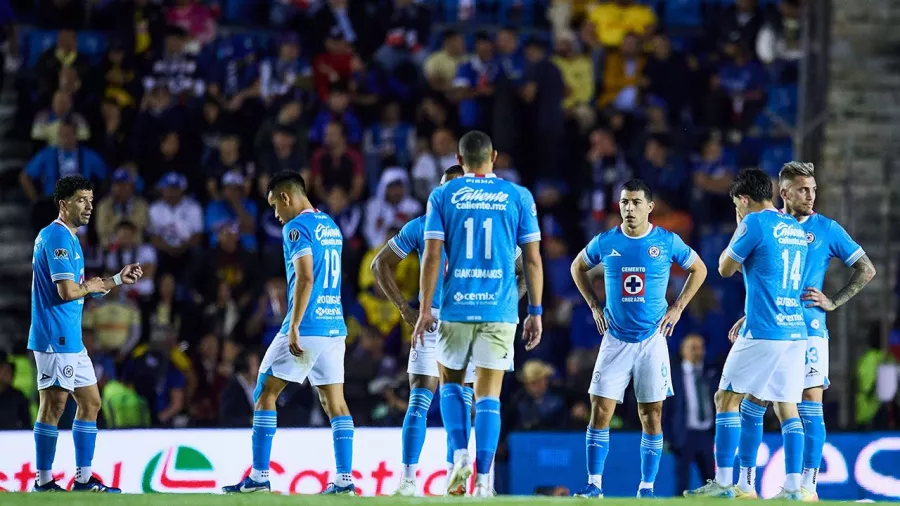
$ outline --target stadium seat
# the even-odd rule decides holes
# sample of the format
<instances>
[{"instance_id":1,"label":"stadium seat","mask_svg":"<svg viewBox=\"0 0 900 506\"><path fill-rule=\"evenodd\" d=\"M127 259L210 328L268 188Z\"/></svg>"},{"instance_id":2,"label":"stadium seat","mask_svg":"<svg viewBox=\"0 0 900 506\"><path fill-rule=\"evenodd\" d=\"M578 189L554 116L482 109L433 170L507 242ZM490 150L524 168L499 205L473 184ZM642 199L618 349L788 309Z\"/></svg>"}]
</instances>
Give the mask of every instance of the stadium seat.
<instances>
[{"instance_id":1,"label":"stadium seat","mask_svg":"<svg viewBox=\"0 0 900 506\"><path fill-rule=\"evenodd\" d=\"M671 27L678 27L699 28L702 24L701 0L666 0L664 8L664 18L666 26Z\"/></svg>"},{"instance_id":2,"label":"stadium seat","mask_svg":"<svg viewBox=\"0 0 900 506\"><path fill-rule=\"evenodd\" d=\"M780 140L767 143L762 152L760 163L760 168L771 177L776 178L783 164L789 161L793 158L793 147L791 141L787 140Z\"/></svg>"}]
</instances>

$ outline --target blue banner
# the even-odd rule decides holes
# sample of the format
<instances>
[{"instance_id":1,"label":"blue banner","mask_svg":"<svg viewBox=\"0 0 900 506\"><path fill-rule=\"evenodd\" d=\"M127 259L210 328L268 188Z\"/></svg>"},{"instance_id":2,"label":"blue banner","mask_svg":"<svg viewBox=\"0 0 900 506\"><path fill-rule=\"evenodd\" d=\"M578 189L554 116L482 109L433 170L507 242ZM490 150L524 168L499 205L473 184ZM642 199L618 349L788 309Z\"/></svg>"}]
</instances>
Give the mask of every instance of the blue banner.
<instances>
[{"instance_id":1,"label":"blue banner","mask_svg":"<svg viewBox=\"0 0 900 506\"><path fill-rule=\"evenodd\" d=\"M818 476L818 493L822 500L900 500L900 433L842 433L829 436L824 449L822 468ZM510 494L532 495L538 487L564 486L575 492L586 483L585 450L584 433L513 433L508 440L510 455ZM612 431L610 435L610 451L603 476L603 489L606 496L634 497L640 478L640 433L621 433ZM784 479L784 458L781 434L765 434L758 456L758 487L761 497L768 498L778 493ZM663 456L654 492L659 496L673 496L675 487L675 457L666 451ZM701 485L699 477L695 469L692 473L692 487Z\"/></svg>"}]
</instances>

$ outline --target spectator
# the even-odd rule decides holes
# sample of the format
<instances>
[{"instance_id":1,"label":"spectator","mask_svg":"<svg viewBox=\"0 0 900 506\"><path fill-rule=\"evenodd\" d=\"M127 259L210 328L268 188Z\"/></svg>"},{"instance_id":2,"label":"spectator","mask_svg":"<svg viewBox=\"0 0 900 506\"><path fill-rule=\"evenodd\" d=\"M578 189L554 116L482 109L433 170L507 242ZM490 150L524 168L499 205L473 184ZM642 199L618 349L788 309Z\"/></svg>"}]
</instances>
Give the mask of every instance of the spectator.
<instances>
[{"instance_id":1,"label":"spectator","mask_svg":"<svg viewBox=\"0 0 900 506\"><path fill-rule=\"evenodd\" d=\"M594 123L596 118L591 101L594 95L595 89L593 77L594 73L593 62L589 57L576 49L575 34L571 31L565 31L556 35L556 53L552 60L561 73L563 78L565 89L565 97L562 106L566 116L575 120L579 126L579 130L585 134Z\"/></svg>"},{"instance_id":2,"label":"spectator","mask_svg":"<svg viewBox=\"0 0 900 506\"><path fill-rule=\"evenodd\" d=\"M383 338L376 329L365 325L362 333L353 349L348 352L346 357L345 396L347 402L358 407L359 419L361 424L371 424L374 413L381 400L379 394L390 384L391 380L396 373L396 360L385 352L385 343ZM388 313L397 314L396 310Z\"/></svg>"},{"instance_id":3,"label":"spectator","mask_svg":"<svg viewBox=\"0 0 900 506\"><path fill-rule=\"evenodd\" d=\"M758 61L752 60L748 47L744 43L735 44L725 44L724 52L728 60L719 67L718 74L712 78L712 96L708 102L711 106L719 108L712 113L714 125L721 128L728 127L744 131L752 124L763 107L764 99L764 88L767 79L765 71Z\"/></svg>"},{"instance_id":4,"label":"spectator","mask_svg":"<svg viewBox=\"0 0 900 506\"><path fill-rule=\"evenodd\" d=\"M621 111L632 112L639 105L639 86L643 80L646 59L640 52L640 41L636 35L629 33L623 38L620 50L610 52L605 59L603 79L603 88L597 102L600 107L612 106Z\"/></svg>"},{"instance_id":5,"label":"spectator","mask_svg":"<svg viewBox=\"0 0 900 506\"><path fill-rule=\"evenodd\" d=\"M271 175L284 170L297 171L306 166L306 159L305 147L299 146L295 130L286 125L277 124L272 133L271 147L268 147L258 155L259 166L258 185L259 194L264 196Z\"/></svg>"},{"instance_id":6,"label":"spectator","mask_svg":"<svg viewBox=\"0 0 900 506\"><path fill-rule=\"evenodd\" d=\"M411 0L392 0L379 11L377 18L377 32L380 36L381 44L373 57L386 71L391 72L403 63L410 62L414 63L417 67L421 67L427 54L424 45L428 43L430 23L428 8Z\"/></svg>"},{"instance_id":7,"label":"spectator","mask_svg":"<svg viewBox=\"0 0 900 506\"><path fill-rule=\"evenodd\" d=\"M64 91L57 91L53 96L51 109L39 112L34 121L31 132L32 140L44 143L48 146L58 146L57 132L61 121L66 120L70 121L76 126L76 136L78 141L87 141L91 135L90 128L86 120L79 114L72 111L72 97Z\"/></svg>"},{"instance_id":8,"label":"spectator","mask_svg":"<svg viewBox=\"0 0 900 506\"><path fill-rule=\"evenodd\" d=\"M626 181L632 177L632 170L629 166L625 156L619 149L610 131L600 128L591 133L589 139L590 144L586 158L586 169L581 173L587 175L587 180L580 186L587 190L582 198L583 206L590 212L585 228L585 236L589 238L603 230L607 215L618 209L618 190Z\"/></svg>"},{"instance_id":9,"label":"spectator","mask_svg":"<svg viewBox=\"0 0 900 506\"><path fill-rule=\"evenodd\" d=\"M151 296L154 291L154 276L156 271L157 257L155 249L149 244L141 244L137 227L133 222L122 220L115 225L115 239L108 246L104 264L105 270L112 272L120 272L125 265L139 263L143 271L143 277L136 283L129 286L127 290L120 290L126 293L136 295L142 298Z\"/></svg>"},{"instance_id":10,"label":"spectator","mask_svg":"<svg viewBox=\"0 0 900 506\"><path fill-rule=\"evenodd\" d=\"M802 24L800 18L800 9L801 4L799 0L783 0L777 4L778 15L765 24L761 29L756 40L756 52L763 63L768 64L775 62L788 63L790 72L781 77L787 81L795 82L797 78L797 64L805 55L802 38ZM750 44L754 39L746 39Z\"/></svg>"},{"instance_id":11,"label":"spectator","mask_svg":"<svg viewBox=\"0 0 900 506\"><path fill-rule=\"evenodd\" d=\"M167 9L166 16L166 21L168 25L177 27L186 32L192 45L198 47L213 41L216 35L216 23L209 8L196 0L176 0L175 4Z\"/></svg>"},{"instance_id":12,"label":"spectator","mask_svg":"<svg viewBox=\"0 0 900 506\"><path fill-rule=\"evenodd\" d=\"M517 184L521 184L520 172L514 167L512 159L508 153L502 153L502 152L497 155L493 170L498 177Z\"/></svg>"},{"instance_id":13,"label":"spectator","mask_svg":"<svg viewBox=\"0 0 900 506\"><path fill-rule=\"evenodd\" d=\"M216 159L211 161L206 170L206 194L212 199L221 199L218 182L228 173L240 175L244 181L242 191L246 195L250 193L252 186L252 181L256 173L255 165L251 162L245 162L241 160L240 141L239 137L232 135L225 135L219 139Z\"/></svg>"},{"instance_id":14,"label":"spectator","mask_svg":"<svg viewBox=\"0 0 900 506\"><path fill-rule=\"evenodd\" d=\"M475 49L475 54L459 66L458 72L452 83L453 87L449 92L449 96L452 101L458 104L459 110L460 125L467 130L475 129L487 131L492 123L492 114L495 89L495 82L500 72L494 55L494 46L488 34L480 31L476 36Z\"/></svg>"},{"instance_id":15,"label":"spectator","mask_svg":"<svg viewBox=\"0 0 900 506\"><path fill-rule=\"evenodd\" d=\"M324 140L326 127L334 121L342 124L348 142L353 145L359 145L362 139L362 127L358 118L349 107L349 94L344 87L333 87L327 99L327 108L322 109L313 121L309 134L310 141L316 144L322 144Z\"/></svg>"},{"instance_id":16,"label":"spectator","mask_svg":"<svg viewBox=\"0 0 900 506\"><path fill-rule=\"evenodd\" d=\"M559 147L563 139L565 119L562 106L565 93L565 86L561 72L547 57L545 46L536 40L530 40L526 48L526 57L527 65L522 94L523 99L527 105L526 124L525 130L529 145L534 149L528 151L533 154L536 169L533 173L545 177L555 173L559 160Z\"/></svg>"},{"instance_id":17,"label":"spectator","mask_svg":"<svg viewBox=\"0 0 900 506\"><path fill-rule=\"evenodd\" d=\"M712 397L717 388L716 370L704 366L705 349L703 337L695 333L684 338L681 347L681 367L676 366L671 368L673 389L681 394L673 398L673 405L664 410L664 432L670 449L676 458L676 495L688 489L690 484L691 464L695 464L702 480L711 480L714 474L713 435L715 408Z\"/></svg>"},{"instance_id":18,"label":"spectator","mask_svg":"<svg viewBox=\"0 0 900 506\"><path fill-rule=\"evenodd\" d=\"M736 171L734 166L725 158L719 134L711 134L702 145L700 155L693 159L693 215L707 223L724 223L728 220L727 215L732 204L728 194L728 188L732 181Z\"/></svg>"},{"instance_id":19,"label":"spectator","mask_svg":"<svg viewBox=\"0 0 900 506\"><path fill-rule=\"evenodd\" d=\"M141 318L140 311L136 303L128 297L128 293L123 290L119 290L95 301L84 313L83 320L83 328L91 330L96 337L98 351L107 353L120 363L128 357L141 338Z\"/></svg>"},{"instance_id":20,"label":"spectator","mask_svg":"<svg viewBox=\"0 0 900 506\"><path fill-rule=\"evenodd\" d=\"M15 365L7 360L6 353L1 353L0 358L0 430L27 430L32 424L29 404L23 393L12 386L13 379L15 375Z\"/></svg>"},{"instance_id":21,"label":"spectator","mask_svg":"<svg viewBox=\"0 0 900 506\"><path fill-rule=\"evenodd\" d=\"M212 333L207 333L201 338L196 351L192 357L192 368L197 374L197 387L190 397L189 408L192 420L200 425L215 425L219 414L220 393L225 385L228 377L221 374L221 368L219 367L220 349L218 337Z\"/></svg>"},{"instance_id":22,"label":"spectator","mask_svg":"<svg viewBox=\"0 0 900 506\"><path fill-rule=\"evenodd\" d=\"M680 123L690 104L690 91L694 84L693 67L682 54L673 52L669 38L663 34L658 34L653 37L651 45L652 51L644 69L645 80L641 85L643 91L651 96L658 97L667 106L670 121Z\"/></svg>"},{"instance_id":23,"label":"spectator","mask_svg":"<svg viewBox=\"0 0 900 506\"><path fill-rule=\"evenodd\" d=\"M58 141L56 146L48 146L43 149L26 165L25 169L20 175L19 180L26 195L33 202L38 200L39 194L34 185L34 179L41 183L41 194L46 197L50 197L53 193L55 182L60 178L76 174L95 181L101 181L106 177L107 169L102 159L92 149L79 145L77 138L76 124L66 118L58 122L57 133Z\"/></svg>"},{"instance_id":24,"label":"spectator","mask_svg":"<svg viewBox=\"0 0 900 506\"><path fill-rule=\"evenodd\" d=\"M61 29L57 35L56 46L48 49L42 53L35 65L33 72L37 80L37 92L39 96L50 96L57 88L61 69L72 67L76 72L79 80L84 82L90 72L90 62L88 57L78 52L76 33L69 29Z\"/></svg>"},{"instance_id":25,"label":"spectator","mask_svg":"<svg viewBox=\"0 0 900 506\"><path fill-rule=\"evenodd\" d=\"M217 233L224 225L235 224L240 235L241 246L250 251L257 250L256 225L258 214L256 203L252 200L246 197L246 180L240 172L232 171L224 174L221 180L222 189L221 194L222 198L211 202L207 205L205 221L205 230L210 236L210 246L215 247L219 239Z\"/></svg>"},{"instance_id":26,"label":"spectator","mask_svg":"<svg viewBox=\"0 0 900 506\"><path fill-rule=\"evenodd\" d=\"M650 218L651 223L680 236L686 244L690 242L694 226L693 220L691 216L686 210L674 208L669 203L673 198L663 192L654 196L654 208Z\"/></svg>"},{"instance_id":27,"label":"spectator","mask_svg":"<svg viewBox=\"0 0 900 506\"><path fill-rule=\"evenodd\" d=\"M230 341L236 337L234 332L238 325L241 315L240 310L232 295L232 289L227 280L220 280L214 285L215 289L210 300L203 309L203 323L206 328Z\"/></svg>"},{"instance_id":28,"label":"spectator","mask_svg":"<svg viewBox=\"0 0 900 506\"><path fill-rule=\"evenodd\" d=\"M325 40L325 52L317 55L313 62L313 76L315 88L319 99L323 102L327 101L330 89L336 85L345 85L351 78L353 73L352 62L354 55L353 48L345 37L340 29L334 27Z\"/></svg>"},{"instance_id":29,"label":"spectator","mask_svg":"<svg viewBox=\"0 0 900 506\"><path fill-rule=\"evenodd\" d=\"M411 219L422 213L422 207L420 203L411 197L411 190L408 175L404 169L397 167L385 169L382 174L376 195L367 202L365 212L366 225L364 231L367 242L371 246L384 244L388 238L386 231L390 228L396 227L398 229Z\"/></svg>"},{"instance_id":30,"label":"spectator","mask_svg":"<svg viewBox=\"0 0 900 506\"><path fill-rule=\"evenodd\" d=\"M441 128L434 131L431 137L431 149L422 151L417 157L412 170L413 186L413 193L420 201L425 201L433 190L439 183L444 170L458 163L456 140L450 130L445 128Z\"/></svg>"},{"instance_id":31,"label":"spectator","mask_svg":"<svg viewBox=\"0 0 900 506\"><path fill-rule=\"evenodd\" d=\"M258 295L261 283L261 275L257 258L243 243L239 238L237 224L225 221L216 229L215 248L202 258L198 258L193 267L191 275L194 291L206 300L215 300L220 283L226 284L241 310L247 308Z\"/></svg>"},{"instance_id":32,"label":"spectator","mask_svg":"<svg viewBox=\"0 0 900 506\"><path fill-rule=\"evenodd\" d=\"M283 276L269 278L266 283L263 292L260 296L254 313L248 320L246 333L249 339L258 335L262 339L255 342L248 342L249 349L267 349L280 330L287 312L287 286Z\"/></svg>"},{"instance_id":33,"label":"spectator","mask_svg":"<svg viewBox=\"0 0 900 506\"><path fill-rule=\"evenodd\" d=\"M598 41L604 46L611 48L617 48L621 46L629 33L644 37L651 35L656 28L657 20L654 11L648 6L635 3L634 0L613 0L604 2L591 8L588 14L588 18L595 31Z\"/></svg>"},{"instance_id":34,"label":"spectator","mask_svg":"<svg viewBox=\"0 0 900 506\"><path fill-rule=\"evenodd\" d=\"M449 30L444 33L441 49L431 54L424 62L424 74L430 88L435 91L444 92L449 90L458 73L458 69L466 59L464 40L459 32Z\"/></svg>"},{"instance_id":35,"label":"spectator","mask_svg":"<svg viewBox=\"0 0 900 506\"><path fill-rule=\"evenodd\" d=\"M502 152L511 152L515 150L519 141L517 133L520 119L520 95L526 64L525 60L519 50L519 34L511 28L504 28L497 33L496 40L498 73L492 114L493 122L491 126L492 142L495 150Z\"/></svg>"},{"instance_id":36,"label":"spectator","mask_svg":"<svg viewBox=\"0 0 900 506\"><path fill-rule=\"evenodd\" d=\"M336 186L331 189L324 203L326 212L330 215L341 230L344 240L342 252L342 272L352 272L359 268L361 259L365 251L365 241L363 235L363 217L362 206L358 203L350 201L348 194L342 187ZM356 294L357 280L352 278L343 280L347 289L351 289Z\"/></svg>"},{"instance_id":37,"label":"spectator","mask_svg":"<svg viewBox=\"0 0 900 506\"><path fill-rule=\"evenodd\" d=\"M106 248L115 237L117 225L123 221L128 221L135 228L135 239L137 243L143 242L144 233L147 228L149 219L149 210L147 202L143 197L134 195L134 177L130 169L122 167L116 170L112 175L109 195L103 198L96 207L95 227L100 245ZM153 278L149 274L146 278Z\"/></svg>"},{"instance_id":38,"label":"spectator","mask_svg":"<svg viewBox=\"0 0 900 506\"><path fill-rule=\"evenodd\" d=\"M125 375L134 386L136 392L146 400L151 407L151 418L154 426L172 426L179 422L177 418L185 408L186 392L189 382L184 370L189 370L189 362L180 365L173 361L173 356L184 356L177 347L176 336L169 332L153 332L149 344L136 348L133 358L125 365Z\"/></svg>"},{"instance_id":39,"label":"spectator","mask_svg":"<svg viewBox=\"0 0 900 506\"><path fill-rule=\"evenodd\" d=\"M327 44L326 37L337 36L351 44L355 44L363 35L362 31L366 25L365 14L362 10L363 5L349 0L326 0L320 3L321 7L313 13L311 24L312 29L309 34L313 37L312 41L316 50L320 50L323 41Z\"/></svg>"},{"instance_id":40,"label":"spectator","mask_svg":"<svg viewBox=\"0 0 900 506\"><path fill-rule=\"evenodd\" d=\"M749 42L758 41L757 37L763 25L764 19L763 11L759 8L757 0L736 0L732 5L728 5L715 21L715 29L711 34L715 36L715 40L710 41L712 47L726 43L740 40Z\"/></svg>"},{"instance_id":41,"label":"spectator","mask_svg":"<svg viewBox=\"0 0 900 506\"><path fill-rule=\"evenodd\" d=\"M81 1L75 0L39 0L35 2L35 11L37 14L37 25L45 29L56 30L61 29L76 30L83 27L85 20L85 5Z\"/></svg>"},{"instance_id":42,"label":"spectator","mask_svg":"<svg viewBox=\"0 0 900 506\"><path fill-rule=\"evenodd\" d=\"M332 188L338 186L348 193L351 201L358 202L362 196L365 186L365 174L361 154L355 149L348 146L343 125L338 122L331 122L326 126L323 145L313 153L311 164L311 182L312 196L319 201L324 200Z\"/></svg>"},{"instance_id":43,"label":"spectator","mask_svg":"<svg viewBox=\"0 0 900 506\"><path fill-rule=\"evenodd\" d=\"M311 85L312 69L308 61L301 57L299 38L294 34L288 34L282 38L279 47L277 57L264 60L260 65L260 91L263 99L270 104L288 95L293 87L305 88Z\"/></svg>"},{"instance_id":44,"label":"spectator","mask_svg":"<svg viewBox=\"0 0 900 506\"><path fill-rule=\"evenodd\" d=\"M201 242L204 225L202 208L191 198L183 195L188 183L183 175L174 172L164 175L158 186L162 197L152 204L149 211L149 224L148 229L151 239L151 243L159 254L159 269L161 273L171 272L180 273L190 259L190 251Z\"/></svg>"},{"instance_id":45,"label":"spectator","mask_svg":"<svg viewBox=\"0 0 900 506\"><path fill-rule=\"evenodd\" d=\"M130 108L136 105L135 97L139 86L135 79L137 74L133 58L127 54L124 44L120 41L113 40L106 54L101 70L101 80L105 85L104 98L113 101L123 108Z\"/></svg>"},{"instance_id":46,"label":"spectator","mask_svg":"<svg viewBox=\"0 0 900 506\"><path fill-rule=\"evenodd\" d=\"M650 137L646 144L643 159L639 164L638 174L655 192L668 194L671 200L671 204L678 209L684 209L688 207L687 192L689 181L685 168L675 156L670 155L669 140L661 136Z\"/></svg>"},{"instance_id":47,"label":"spectator","mask_svg":"<svg viewBox=\"0 0 900 506\"><path fill-rule=\"evenodd\" d=\"M383 107L381 121L373 124L365 132L363 144L367 162L367 175L375 178L381 172L381 168L387 165L397 165L406 167L411 164L415 148L416 131L413 126L401 120L401 114L400 105L396 102L389 102Z\"/></svg>"},{"instance_id":48,"label":"spectator","mask_svg":"<svg viewBox=\"0 0 900 506\"><path fill-rule=\"evenodd\" d=\"M147 162L140 168L142 173L151 185L155 183L161 175L167 172L183 168L171 165L181 165L179 158L183 157L179 133L179 128L183 128L187 119L184 108L176 104L167 88L161 86L157 86L144 95L134 127L134 136L136 153ZM176 138L166 138L173 133ZM165 169L159 165L168 165Z\"/></svg>"},{"instance_id":49,"label":"spectator","mask_svg":"<svg viewBox=\"0 0 900 506\"><path fill-rule=\"evenodd\" d=\"M251 427L255 403L254 396L254 391L256 387L260 361L259 355L254 352L245 352L238 356L234 364L234 373L222 390L218 424L224 427Z\"/></svg>"},{"instance_id":50,"label":"spectator","mask_svg":"<svg viewBox=\"0 0 900 506\"><path fill-rule=\"evenodd\" d=\"M563 398L550 389L550 379L556 374L552 366L538 359L531 359L526 362L517 376L524 389L516 392L508 405L509 407L504 414L505 421L504 430L512 431L519 430L548 430L564 428L567 420L567 411Z\"/></svg>"},{"instance_id":51,"label":"spectator","mask_svg":"<svg viewBox=\"0 0 900 506\"><path fill-rule=\"evenodd\" d=\"M98 378L98 386L102 393L102 414L107 429L128 429L149 428L151 424L151 418L150 409L147 401L136 393L132 387L117 380L109 374L104 374Z\"/></svg>"},{"instance_id":52,"label":"spectator","mask_svg":"<svg viewBox=\"0 0 900 506\"><path fill-rule=\"evenodd\" d=\"M101 111L103 126L102 136L95 136L95 144L107 165L115 167L121 165L129 154L129 134L128 127L122 116L122 109L115 100L107 99L102 102Z\"/></svg>"},{"instance_id":53,"label":"spectator","mask_svg":"<svg viewBox=\"0 0 900 506\"><path fill-rule=\"evenodd\" d=\"M205 82L199 77L197 61L190 56L185 49L186 41L186 33L181 28L169 28L164 40L164 52L151 64L149 74L144 79L144 88L149 91L160 85L165 86L172 95L203 95L205 88Z\"/></svg>"}]
</instances>

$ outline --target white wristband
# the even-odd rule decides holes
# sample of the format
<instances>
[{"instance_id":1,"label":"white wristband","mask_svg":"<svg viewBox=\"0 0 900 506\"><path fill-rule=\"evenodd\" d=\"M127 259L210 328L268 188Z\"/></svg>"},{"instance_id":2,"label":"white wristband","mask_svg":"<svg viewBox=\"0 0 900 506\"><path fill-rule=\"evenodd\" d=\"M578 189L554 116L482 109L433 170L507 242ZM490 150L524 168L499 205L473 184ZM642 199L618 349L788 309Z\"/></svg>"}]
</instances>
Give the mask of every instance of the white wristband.
<instances>
[{"instance_id":1,"label":"white wristband","mask_svg":"<svg viewBox=\"0 0 900 506\"><path fill-rule=\"evenodd\" d=\"M114 286L119 286L123 284L122 277L121 273L118 273L113 276Z\"/></svg>"}]
</instances>

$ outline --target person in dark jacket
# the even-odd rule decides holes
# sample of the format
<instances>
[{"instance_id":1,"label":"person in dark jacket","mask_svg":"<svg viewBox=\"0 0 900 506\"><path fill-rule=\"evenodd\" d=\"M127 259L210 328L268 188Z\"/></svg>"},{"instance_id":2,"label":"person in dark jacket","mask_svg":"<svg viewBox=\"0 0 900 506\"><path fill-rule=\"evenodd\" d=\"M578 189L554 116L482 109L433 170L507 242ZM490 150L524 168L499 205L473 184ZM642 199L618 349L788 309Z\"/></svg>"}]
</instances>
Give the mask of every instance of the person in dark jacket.
<instances>
[{"instance_id":1,"label":"person in dark jacket","mask_svg":"<svg viewBox=\"0 0 900 506\"><path fill-rule=\"evenodd\" d=\"M234 373L222 391L219 407L219 422L222 427L250 427L252 423L254 407L254 392L259 371L260 358L258 353L252 351L243 353L236 358L234 364Z\"/></svg>"}]
</instances>

